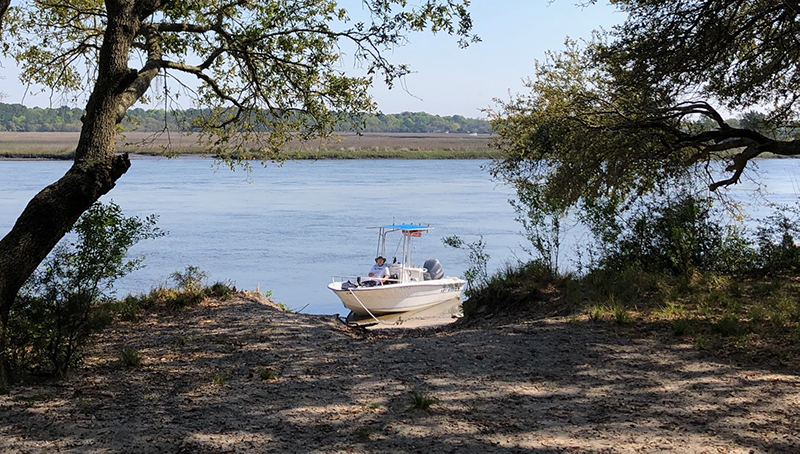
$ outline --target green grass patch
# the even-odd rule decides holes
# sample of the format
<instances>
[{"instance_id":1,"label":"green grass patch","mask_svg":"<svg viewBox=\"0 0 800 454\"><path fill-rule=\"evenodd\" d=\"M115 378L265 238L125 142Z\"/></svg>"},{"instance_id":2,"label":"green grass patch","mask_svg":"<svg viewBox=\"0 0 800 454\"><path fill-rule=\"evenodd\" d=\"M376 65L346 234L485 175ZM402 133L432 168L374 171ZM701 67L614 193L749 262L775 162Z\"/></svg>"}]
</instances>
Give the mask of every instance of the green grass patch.
<instances>
[{"instance_id":1,"label":"green grass patch","mask_svg":"<svg viewBox=\"0 0 800 454\"><path fill-rule=\"evenodd\" d=\"M219 387L223 387L227 385L227 381L225 377L220 373L215 373L211 378L212 385Z\"/></svg>"},{"instance_id":2,"label":"green grass patch","mask_svg":"<svg viewBox=\"0 0 800 454\"><path fill-rule=\"evenodd\" d=\"M277 373L273 370L266 368L259 368L257 371L257 376L263 381L275 381L278 377Z\"/></svg>"},{"instance_id":3,"label":"green grass patch","mask_svg":"<svg viewBox=\"0 0 800 454\"><path fill-rule=\"evenodd\" d=\"M206 286L204 282L206 274L195 267L190 266L183 272L176 272L171 275L177 286L173 287L161 286L155 288L148 293L136 296L128 296L110 305L110 309L122 320L135 320L142 311L159 307L174 311L197 305L207 298L215 298L223 301L232 298L235 288L232 284L228 283L217 282L210 286Z\"/></svg>"},{"instance_id":4,"label":"green grass patch","mask_svg":"<svg viewBox=\"0 0 800 454\"><path fill-rule=\"evenodd\" d=\"M119 362L121 366L127 369L135 369L141 367L142 363L142 358L138 351L132 348L124 348L120 353L119 358Z\"/></svg>"},{"instance_id":5,"label":"green grass patch","mask_svg":"<svg viewBox=\"0 0 800 454\"><path fill-rule=\"evenodd\" d=\"M411 408L421 410L426 410L430 409L430 407L438 402L436 398L423 393L415 389L410 392L411 396L411 402L410 404Z\"/></svg>"},{"instance_id":6,"label":"green grass patch","mask_svg":"<svg viewBox=\"0 0 800 454\"><path fill-rule=\"evenodd\" d=\"M285 159L312 160L335 159L489 159L501 156L500 152L489 147L490 137L484 134L473 136L461 134L395 133L368 133L361 135L343 133L334 135L328 139L305 142L290 142L279 152ZM15 159L73 159L79 135L78 131L65 133L3 133L0 149L0 158ZM208 155L208 148L200 143L196 134L160 135L150 132L127 131L118 139L117 148L120 152L156 156ZM241 154L236 156L260 161L264 156Z\"/></svg>"}]
</instances>

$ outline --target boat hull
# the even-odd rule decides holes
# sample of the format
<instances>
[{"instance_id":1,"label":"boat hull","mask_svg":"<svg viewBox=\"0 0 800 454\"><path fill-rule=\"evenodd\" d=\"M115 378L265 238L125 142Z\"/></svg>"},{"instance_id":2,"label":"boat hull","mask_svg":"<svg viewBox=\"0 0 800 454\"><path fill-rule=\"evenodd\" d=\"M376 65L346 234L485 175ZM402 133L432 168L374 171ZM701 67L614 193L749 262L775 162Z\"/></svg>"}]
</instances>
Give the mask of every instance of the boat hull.
<instances>
[{"instance_id":1,"label":"boat hull","mask_svg":"<svg viewBox=\"0 0 800 454\"><path fill-rule=\"evenodd\" d=\"M412 311L425 308L460 297L461 292L466 282L459 278L447 277L442 279L401 283L381 286L346 289L341 288L342 282L333 282L328 286L341 300L346 308L359 315L369 315L370 311L373 315Z\"/></svg>"}]
</instances>

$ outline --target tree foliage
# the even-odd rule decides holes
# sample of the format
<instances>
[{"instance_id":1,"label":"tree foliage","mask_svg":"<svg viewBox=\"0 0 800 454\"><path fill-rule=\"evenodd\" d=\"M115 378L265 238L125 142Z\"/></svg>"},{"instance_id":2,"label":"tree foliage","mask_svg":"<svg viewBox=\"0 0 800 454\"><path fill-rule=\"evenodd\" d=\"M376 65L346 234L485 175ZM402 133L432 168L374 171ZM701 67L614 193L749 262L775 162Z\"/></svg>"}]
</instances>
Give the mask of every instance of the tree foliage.
<instances>
[{"instance_id":1,"label":"tree foliage","mask_svg":"<svg viewBox=\"0 0 800 454\"><path fill-rule=\"evenodd\" d=\"M548 54L546 61L537 63L534 77L527 82L530 93L502 102L490 116L499 136L497 144L507 155L493 165L493 174L513 182L524 180L542 186L543 195L571 205L587 198L617 197L621 200L672 185L674 180L694 174L704 178L712 190L738 182L750 161L765 153L800 155L800 143L794 137L797 118L798 48L794 44L800 24L800 9L795 2L770 2L758 0L621 0L614 2L628 16L624 23L607 32L597 32L588 43L567 42L566 51ZM741 122L726 121L721 110L762 112ZM725 173L713 172L714 160L726 161Z\"/></svg>"},{"instance_id":2,"label":"tree foliage","mask_svg":"<svg viewBox=\"0 0 800 454\"><path fill-rule=\"evenodd\" d=\"M475 38L468 34L472 23L466 9L468 1L428 0L413 8L404 1L367 0L361 3L365 11L348 10L335 0L251 1L186 0L137 2L135 12L140 25L132 39L128 60L139 65L128 70L119 88L125 100L118 108L120 116L153 85L158 91L149 96L174 101L182 95L193 98L197 115L191 116L192 127L201 131L214 148L244 148L269 153L291 137L309 138L330 133L340 123L357 126L362 113L375 110L367 90L376 74L389 84L411 72L407 65L390 62L383 53L405 42L407 33L428 29L458 35L463 46ZM94 83L101 68L100 52L105 30L117 7L133 2L70 1L29 1L10 9L8 32L10 51L20 65L23 79L79 96ZM352 76L341 70L350 57L364 67L366 75ZM187 78L195 80L197 90L184 84ZM362 20L351 19L352 13L369 16ZM162 82L152 82L158 73Z\"/></svg>"}]
</instances>

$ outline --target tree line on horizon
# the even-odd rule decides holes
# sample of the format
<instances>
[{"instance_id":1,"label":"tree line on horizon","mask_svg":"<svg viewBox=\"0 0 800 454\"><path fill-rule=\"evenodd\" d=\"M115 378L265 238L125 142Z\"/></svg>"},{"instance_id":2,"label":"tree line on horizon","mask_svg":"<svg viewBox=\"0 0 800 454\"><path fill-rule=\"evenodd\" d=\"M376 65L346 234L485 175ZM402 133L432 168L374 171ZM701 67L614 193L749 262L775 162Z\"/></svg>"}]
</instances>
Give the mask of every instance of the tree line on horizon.
<instances>
[{"instance_id":1,"label":"tree line on horizon","mask_svg":"<svg viewBox=\"0 0 800 454\"><path fill-rule=\"evenodd\" d=\"M465 117L460 115L442 116L419 112L404 112L397 114L362 114L360 123L359 132L407 133L472 133L487 134L491 132L491 126L487 120ZM27 107L21 104L0 103L0 131L7 132L79 132L82 125L81 118L84 109L65 107L53 108ZM125 129L152 132L168 129L178 131L190 131L190 121L202 112L197 109L174 110L134 108L130 110L122 124ZM349 124L337 124L336 130L341 132L351 129Z\"/></svg>"}]
</instances>

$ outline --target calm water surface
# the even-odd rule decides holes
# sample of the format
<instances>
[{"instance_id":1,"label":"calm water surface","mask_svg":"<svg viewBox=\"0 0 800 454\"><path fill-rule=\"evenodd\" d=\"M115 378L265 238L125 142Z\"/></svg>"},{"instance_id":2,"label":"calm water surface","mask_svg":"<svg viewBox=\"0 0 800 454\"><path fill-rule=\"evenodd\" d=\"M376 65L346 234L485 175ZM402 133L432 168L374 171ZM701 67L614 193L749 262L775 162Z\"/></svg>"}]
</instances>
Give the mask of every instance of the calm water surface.
<instances>
[{"instance_id":1,"label":"calm water surface","mask_svg":"<svg viewBox=\"0 0 800 454\"><path fill-rule=\"evenodd\" d=\"M439 258L447 275L461 276L468 265L466 253L443 246L441 238L455 234L470 242L484 236L491 269L497 269L516 257L527 257L519 243L525 243L508 202L510 189L491 181L482 167L487 162L471 160L367 160L290 162L281 167L256 167L250 175L240 170L215 169L210 160L192 157L175 159L134 158L131 169L104 200L113 199L127 215L145 216L154 212L160 216L159 226L170 234L160 239L143 241L131 252L146 255L146 267L121 280L117 286L120 294L145 292L159 284L170 284L169 275L193 265L208 273L210 282L232 280L239 288L271 290L275 298L292 308L312 313L340 313L345 311L338 299L325 287L333 274L363 274L372 265L376 250L376 232L365 227L396 222L430 223L435 229L416 243L415 259ZM68 162L0 161L0 234L5 234L31 197L66 171ZM760 160L758 174L773 202L795 204L799 190L800 159ZM734 197L742 199L757 186L747 180L733 189ZM759 208L751 208L752 213L759 214ZM568 238L564 250L570 249Z\"/></svg>"},{"instance_id":2,"label":"calm water surface","mask_svg":"<svg viewBox=\"0 0 800 454\"><path fill-rule=\"evenodd\" d=\"M250 175L241 170L215 169L210 160L198 158L161 159L136 157L130 170L104 200L113 199L127 215L159 214L159 226L170 233L166 237L141 242L131 252L146 255L146 267L121 280L117 286L120 294L144 292L161 283L168 283L171 272L193 265L208 273L211 281L232 279L239 288L271 290L275 298L292 308L314 313L335 313L345 311L337 297L326 288L332 274L364 274L372 265L376 250L377 232L366 227L397 222L431 223L435 230L416 242L415 259L439 258L446 274L460 276L468 265L465 253L443 246L441 238L455 234L470 242L484 236L493 269L502 266L523 239L508 202L510 190L491 181L482 166L486 162L473 160L367 160L290 162L280 167L256 167ZM68 162L1 161L0 166L0 235L8 231L30 197L66 172Z\"/></svg>"}]
</instances>

